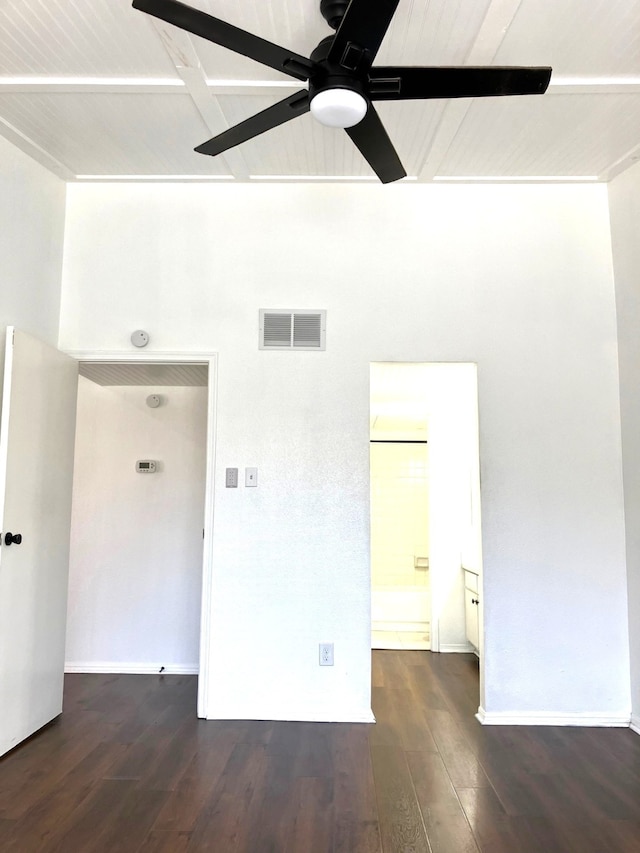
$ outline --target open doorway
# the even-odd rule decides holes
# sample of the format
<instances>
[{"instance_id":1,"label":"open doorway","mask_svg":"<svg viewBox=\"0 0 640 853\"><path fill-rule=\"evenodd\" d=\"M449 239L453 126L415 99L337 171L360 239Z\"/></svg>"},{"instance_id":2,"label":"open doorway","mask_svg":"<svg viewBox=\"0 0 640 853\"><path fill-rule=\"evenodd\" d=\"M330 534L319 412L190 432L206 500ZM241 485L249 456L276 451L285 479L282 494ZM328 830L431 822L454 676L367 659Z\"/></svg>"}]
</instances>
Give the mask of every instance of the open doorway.
<instances>
[{"instance_id":1,"label":"open doorway","mask_svg":"<svg viewBox=\"0 0 640 853\"><path fill-rule=\"evenodd\" d=\"M482 657L481 548L477 373L475 364L413 363L371 363L370 408L371 488L372 648L423 649L444 652L474 652Z\"/></svg>"},{"instance_id":2,"label":"open doorway","mask_svg":"<svg viewBox=\"0 0 640 853\"><path fill-rule=\"evenodd\" d=\"M80 360L71 540L66 659L67 672L156 672L194 674L201 671L201 648L206 648L208 559L211 522L205 507L210 501L211 362ZM203 683L199 684L198 714L203 717Z\"/></svg>"}]
</instances>

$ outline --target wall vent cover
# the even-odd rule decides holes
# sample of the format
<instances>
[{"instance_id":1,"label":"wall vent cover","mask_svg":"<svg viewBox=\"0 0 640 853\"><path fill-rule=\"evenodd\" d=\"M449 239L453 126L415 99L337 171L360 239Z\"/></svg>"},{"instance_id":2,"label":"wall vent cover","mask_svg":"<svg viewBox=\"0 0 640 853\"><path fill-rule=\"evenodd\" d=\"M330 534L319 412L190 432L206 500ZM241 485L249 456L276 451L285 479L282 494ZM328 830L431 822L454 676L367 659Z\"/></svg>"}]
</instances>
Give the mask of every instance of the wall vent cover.
<instances>
[{"instance_id":1,"label":"wall vent cover","mask_svg":"<svg viewBox=\"0 0 640 853\"><path fill-rule=\"evenodd\" d=\"M301 350L324 351L326 347L326 310L319 310L260 309L260 334L259 349L264 350Z\"/></svg>"}]
</instances>

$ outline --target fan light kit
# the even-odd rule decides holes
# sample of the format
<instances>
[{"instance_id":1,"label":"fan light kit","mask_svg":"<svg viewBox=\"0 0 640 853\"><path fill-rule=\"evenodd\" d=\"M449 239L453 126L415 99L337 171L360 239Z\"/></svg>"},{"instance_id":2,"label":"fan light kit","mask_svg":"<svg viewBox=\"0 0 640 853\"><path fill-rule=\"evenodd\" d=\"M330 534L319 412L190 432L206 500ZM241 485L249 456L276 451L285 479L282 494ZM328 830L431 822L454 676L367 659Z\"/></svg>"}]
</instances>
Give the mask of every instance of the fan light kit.
<instances>
[{"instance_id":1,"label":"fan light kit","mask_svg":"<svg viewBox=\"0 0 640 853\"><path fill-rule=\"evenodd\" d=\"M310 102L310 110L313 117L325 126L341 128L349 128L359 123L365 116L367 109L367 103L364 97L358 93L345 89L327 89L317 94Z\"/></svg>"},{"instance_id":2,"label":"fan light kit","mask_svg":"<svg viewBox=\"0 0 640 853\"><path fill-rule=\"evenodd\" d=\"M387 183L403 178L406 173L372 102L385 100L439 99L544 94L551 78L551 67L430 67L374 66L374 61L400 0L320 0L320 12L335 33L322 40L308 58L268 41L176 0L133 0L133 7L294 78L308 83L308 89L303 89L198 146L196 152L215 156L309 111L321 124L344 129L381 181Z\"/></svg>"}]
</instances>

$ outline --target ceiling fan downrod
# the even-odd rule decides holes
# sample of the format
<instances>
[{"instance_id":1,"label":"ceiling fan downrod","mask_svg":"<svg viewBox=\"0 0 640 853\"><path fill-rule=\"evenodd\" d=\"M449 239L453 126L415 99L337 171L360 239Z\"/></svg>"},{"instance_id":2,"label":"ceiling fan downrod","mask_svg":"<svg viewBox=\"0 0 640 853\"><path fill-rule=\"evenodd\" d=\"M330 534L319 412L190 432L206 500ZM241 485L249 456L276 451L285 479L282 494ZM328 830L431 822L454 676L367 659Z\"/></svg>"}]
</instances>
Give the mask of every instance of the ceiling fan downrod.
<instances>
[{"instance_id":1,"label":"ceiling fan downrod","mask_svg":"<svg viewBox=\"0 0 640 853\"><path fill-rule=\"evenodd\" d=\"M349 0L320 0L320 10L322 15L332 29L337 30L349 5Z\"/></svg>"}]
</instances>

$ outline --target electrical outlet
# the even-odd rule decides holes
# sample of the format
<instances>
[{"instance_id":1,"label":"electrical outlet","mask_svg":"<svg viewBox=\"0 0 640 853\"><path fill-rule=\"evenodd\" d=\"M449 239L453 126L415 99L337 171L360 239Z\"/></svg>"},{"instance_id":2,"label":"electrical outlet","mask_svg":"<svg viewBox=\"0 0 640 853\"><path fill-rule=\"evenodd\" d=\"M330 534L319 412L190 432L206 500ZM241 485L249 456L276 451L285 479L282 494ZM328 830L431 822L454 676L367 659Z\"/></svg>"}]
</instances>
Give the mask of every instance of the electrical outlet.
<instances>
[{"instance_id":1,"label":"electrical outlet","mask_svg":"<svg viewBox=\"0 0 640 853\"><path fill-rule=\"evenodd\" d=\"M334 666L334 643L319 643L319 662L320 666Z\"/></svg>"}]
</instances>

